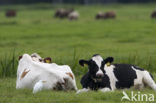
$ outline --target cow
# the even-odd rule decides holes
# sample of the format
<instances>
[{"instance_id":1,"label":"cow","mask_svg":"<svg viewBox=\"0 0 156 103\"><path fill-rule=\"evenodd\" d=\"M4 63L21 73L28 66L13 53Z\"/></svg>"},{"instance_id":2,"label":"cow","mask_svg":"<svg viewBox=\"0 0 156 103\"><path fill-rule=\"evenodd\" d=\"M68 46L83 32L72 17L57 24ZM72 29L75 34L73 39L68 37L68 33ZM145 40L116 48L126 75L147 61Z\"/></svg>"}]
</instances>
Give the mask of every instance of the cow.
<instances>
[{"instance_id":1,"label":"cow","mask_svg":"<svg viewBox=\"0 0 156 103\"><path fill-rule=\"evenodd\" d=\"M24 54L19 61L17 72L16 89L20 89L25 88L33 89L33 93L36 93L42 90L77 90L77 88L74 74L73 73L68 65L59 65L55 63L45 63L37 61L34 61L32 57L28 54Z\"/></svg>"},{"instance_id":2,"label":"cow","mask_svg":"<svg viewBox=\"0 0 156 103\"><path fill-rule=\"evenodd\" d=\"M79 17L79 13L76 11L71 12L68 16L68 19L71 20L77 20Z\"/></svg>"},{"instance_id":3,"label":"cow","mask_svg":"<svg viewBox=\"0 0 156 103\"><path fill-rule=\"evenodd\" d=\"M116 13L113 11L109 11L104 13L102 12L98 12L100 13L96 14L96 19L108 19L112 18L110 19L116 18Z\"/></svg>"},{"instance_id":4,"label":"cow","mask_svg":"<svg viewBox=\"0 0 156 103\"><path fill-rule=\"evenodd\" d=\"M14 10L10 10L6 11L6 14L4 14L8 17L15 17L16 15L16 11Z\"/></svg>"},{"instance_id":5,"label":"cow","mask_svg":"<svg viewBox=\"0 0 156 103\"><path fill-rule=\"evenodd\" d=\"M104 13L100 12L97 13L95 18L98 19L103 19L104 17Z\"/></svg>"},{"instance_id":6,"label":"cow","mask_svg":"<svg viewBox=\"0 0 156 103\"><path fill-rule=\"evenodd\" d=\"M113 11L108 11L110 12L106 12L104 15L104 19L115 18L116 18L116 13Z\"/></svg>"},{"instance_id":7,"label":"cow","mask_svg":"<svg viewBox=\"0 0 156 103\"><path fill-rule=\"evenodd\" d=\"M60 18L67 18L72 11L73 13L74 9L73 8L69 9L62 9L64 8L56 10L55 15L53 16Z\"/></svg>"},{"instance_id":8,"label":"cow","mask_svg":"<svg viewBox=\"0 0 156 103\"><path fill-rule=\"evenodd\" d=\"M108 57L105 59L103 59L100 55L96 54L98 55L93 55L93 57L89 60L80 60L79 63L81 66L88 65L88 72L82 77L81 82L83 89L78 90L77 93L88 92L86 91L94 90L98 90L103 92L112 91L119 89L129 88L133 87L140 90L143 89L144 86L148 86L154 90L156 90L156 85L152 75L148 71L141 68L137 66L129 64L112 64L112 63L114 59L113 57Z\"/></svg>"},{"instance_id":9,"label":"cow","mask_svg":"<svg viewBox=\"0 0 156 103\"><path fill-rule=\"evenodd\" d=\"M152 12L151 17L152 18L156 18L156 10Z\"/></svg>"}]
</instances>

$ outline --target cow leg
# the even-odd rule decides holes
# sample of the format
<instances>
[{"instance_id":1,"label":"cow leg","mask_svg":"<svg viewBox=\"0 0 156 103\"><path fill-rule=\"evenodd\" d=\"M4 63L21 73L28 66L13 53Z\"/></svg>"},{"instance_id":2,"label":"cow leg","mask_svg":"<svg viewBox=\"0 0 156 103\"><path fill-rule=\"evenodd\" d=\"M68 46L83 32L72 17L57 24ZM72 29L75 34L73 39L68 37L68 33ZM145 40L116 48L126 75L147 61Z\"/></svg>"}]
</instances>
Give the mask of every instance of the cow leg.
<instances>
[{"instance_id":1,"label":"cow leg","mask_svg":"<svg viewBox=\"0 0 156 103\"><path fill-rule=\"evenodd\" d=\"M77 88L75 78L74 80L75 76L74 78L66 77L65 79L64 77L65 86L66 88L77 91Z\"/></svg>"},{"instance_id":2,"label":"cow leg","mask_svg":"<svg viewBox=\"0 0 156 103\"><path fill-rule=\"evenodd\" d=\"M77 91L78 90L75 80L73 82L73 90Z\"/></svg>"},{"instance_id":3,"label":"cow leg","mask_svg":"<svg viewBox=\"0 0 156 103\"><path fill-rule=\"evenodd\" d=\"M101 88L103 89L98 89L102 92L107 92L112 90L109 88Z\"/></svg>"},{"instance_id":4,"label":"cow leg","mask_svg":"<svg viewBox=\"0 0 156 103\"><path fill-rule=\"evenodd\" d=\"M79 90L75 93L77 94L90 91L90 89L86 88L84 88Z\"/></svg>"},{"instance_id":5,"label":"cow leg","mask_svg":"<svg viewBox=\"0 0 156 103\"><path fill-rule=\"evenodd\" d=\"M145 71L144 72L143 82L146 83L144 84L150 87L151 88L156 91L156 86L155 82L149 72Z\"/></svg>"},{"instance_id":6,"label":"cow leg","mask_svg":"<svg viewBox=\"0 0 156 103\"><path fill-rule=\"evenodd\" d=\"M143 75L138 73L137 76L137 77L134 81L134 88L138 90L142 90L144 88Z\"/></svg>"},{"instance_id":7,"label":"cow leg","mask_svg":"<svg viewBox=\"0 0 156 103\"><path fill-rule=\"evenodd\" d=\"M144 84L142 83L143 84L138 84L134 85L134 88L138 90L142 90L144 88Z\"/></svg>"},{"instance_id":8,"label":"cow leg","mask_svg":"<svg viewBox=\"0 0 156 103\"><path fill-rule=\"evenodd\" d=\"M44 83L48 82L46 81L41 80L39 81L35 84L33 88L33 92L34 94L42 90L43 90L44 84Z\"/></svg>"}]
</instances>

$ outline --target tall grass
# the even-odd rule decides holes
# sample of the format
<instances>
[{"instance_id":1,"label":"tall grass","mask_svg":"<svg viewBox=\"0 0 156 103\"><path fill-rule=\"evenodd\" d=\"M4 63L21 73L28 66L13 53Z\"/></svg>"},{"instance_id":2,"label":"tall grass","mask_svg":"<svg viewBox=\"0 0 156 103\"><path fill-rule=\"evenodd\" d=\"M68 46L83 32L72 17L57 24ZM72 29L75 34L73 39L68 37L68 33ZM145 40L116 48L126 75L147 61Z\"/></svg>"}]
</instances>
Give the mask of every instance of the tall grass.
<instances>
[{"instance_id":1,"label":"tall grass","mask_svg":"<svg viewBox=\"0 0 156 103\"><path fill-rule=\"evenodd\" d=\"M132 54L134 55L129 55L129 57L127 58L119 58L121 59L117 60L117 63L121 63L132 64L140 67L141 68L142 68L149 71L150 72L155 72L155 62L156 62L154 58L151 58L153 57L149 55L141 57L141 56L138 55L140 54Z\"/></svg>"},{"instance_id":2,"label":"tall grass","mask_svg":"<svg viewBox=\"0 0 156 103\"><path fill-rule=\"evenodd\" d=\"M17 62L17 57L15 53L15 51L12 52L14 53L6 54L2 57L0 59L0 77L15 77L16 76L17 66L18 60Z\"/></svg>"},{"instance_id":3,"label":"tall grass","mask_svg":"<svg viewBox=\"0 0 156 103\"><path fill-rule=\"evenodd\" d=\"M18 64L18 57L17 52L16 54L14 50L12 53L6 54L0 58L0 76L1 78L8 77L16 77L16 73ZM139 57L138 54L129 55L129 57L120 57L118 58L114 57L115 60L114 63L120 63L131 64L136 65L147 70L151 72L155 72L155 67L154 62L155 62L153 58L151 56L143 57ZM70 57L68 61L68 57L65 61L65 58L61 58L60 60L55 63L60 64L65 65L63 64L69 65L76 76L82 75L88 71L87 67L84 68L86 69L80 69L82 68L79 64L79 60L81 57L77 52L75 48L73 54L73 59L70 59ZM90 59L89 57L88 59Z\"/></svg>"}]
</instances>

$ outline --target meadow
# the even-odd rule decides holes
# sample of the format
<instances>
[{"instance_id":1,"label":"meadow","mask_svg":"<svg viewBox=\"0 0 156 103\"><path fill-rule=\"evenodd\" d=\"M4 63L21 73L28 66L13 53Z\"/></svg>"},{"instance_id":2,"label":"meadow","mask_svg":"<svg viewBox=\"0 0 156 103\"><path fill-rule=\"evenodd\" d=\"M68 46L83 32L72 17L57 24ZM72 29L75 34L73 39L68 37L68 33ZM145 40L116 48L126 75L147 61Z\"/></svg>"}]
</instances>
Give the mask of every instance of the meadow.
<instances>
[{"instance_id":1,"label":"meadow","mask_svg":"<svg viewBox=\"0 0 156 103\"><path fill-rule=\"evenodd\" d=\"M115 60L114 63L127 63L134 64L146 69L151 72L156 78L156 65L155 67L156 59L156 19L151 19L150 15L155 8L156 4L129 4L93 5L89 5L85 6L79 5L62 5L40 4L34 4L30 5L12 5L0 6L0 103L44 103L42 102L49 103L94 103L104 103L102 102L114 103L121 102L122 90L106 93L92 92L76 95L75 92L44 91L37 94L33 95L31 90L16 90L15 87L16 76L16 72L18 61L18 57L24 53L28 53L30 54L36 52L44 57L51 56L54 63L61 64L68 64L72 69L76 76L78 88L81 88L80 81L81 76L87 71L87 67L85 68L80 67L78 63L79 59L89 59L94 54L101 54L105 58L109 56L113 56ZM70 21L66 19L59 19L53 17L56 9L61 7L68 8L72 7L80 13L80 19L76 21ZM103 20L95 20L95 16L98 11L111 11L111 10L115 11L117 15L117 19ZM5 11L9 9L13 9L17 10L17 16L13 18L9 18L5 17ZM155 92L149 89L146 89L141 92L146 93L151 93L156 94ZM130 93L131 90L125 90Z\"/></svg>"}]
</instances>

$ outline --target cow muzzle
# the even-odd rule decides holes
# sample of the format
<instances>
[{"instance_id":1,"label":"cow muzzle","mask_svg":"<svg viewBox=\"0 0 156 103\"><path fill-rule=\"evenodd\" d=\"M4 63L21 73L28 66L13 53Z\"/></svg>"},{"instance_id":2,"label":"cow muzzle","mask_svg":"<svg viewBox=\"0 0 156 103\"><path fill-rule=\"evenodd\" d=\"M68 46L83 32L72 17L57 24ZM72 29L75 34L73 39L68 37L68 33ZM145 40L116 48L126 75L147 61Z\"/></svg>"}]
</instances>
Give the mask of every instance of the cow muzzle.
<instances>
[{"instance_id":1,"label":"cow muzzle","mask_svg":"<svg viewBox=\"0 0 156 103\"><path fill-rule=\"evenodd\" d=\"M98 73L97 75L96 73L96 78L100 79L101 78L105 75L102 73Z\"/></svg>"}]
</instances>

